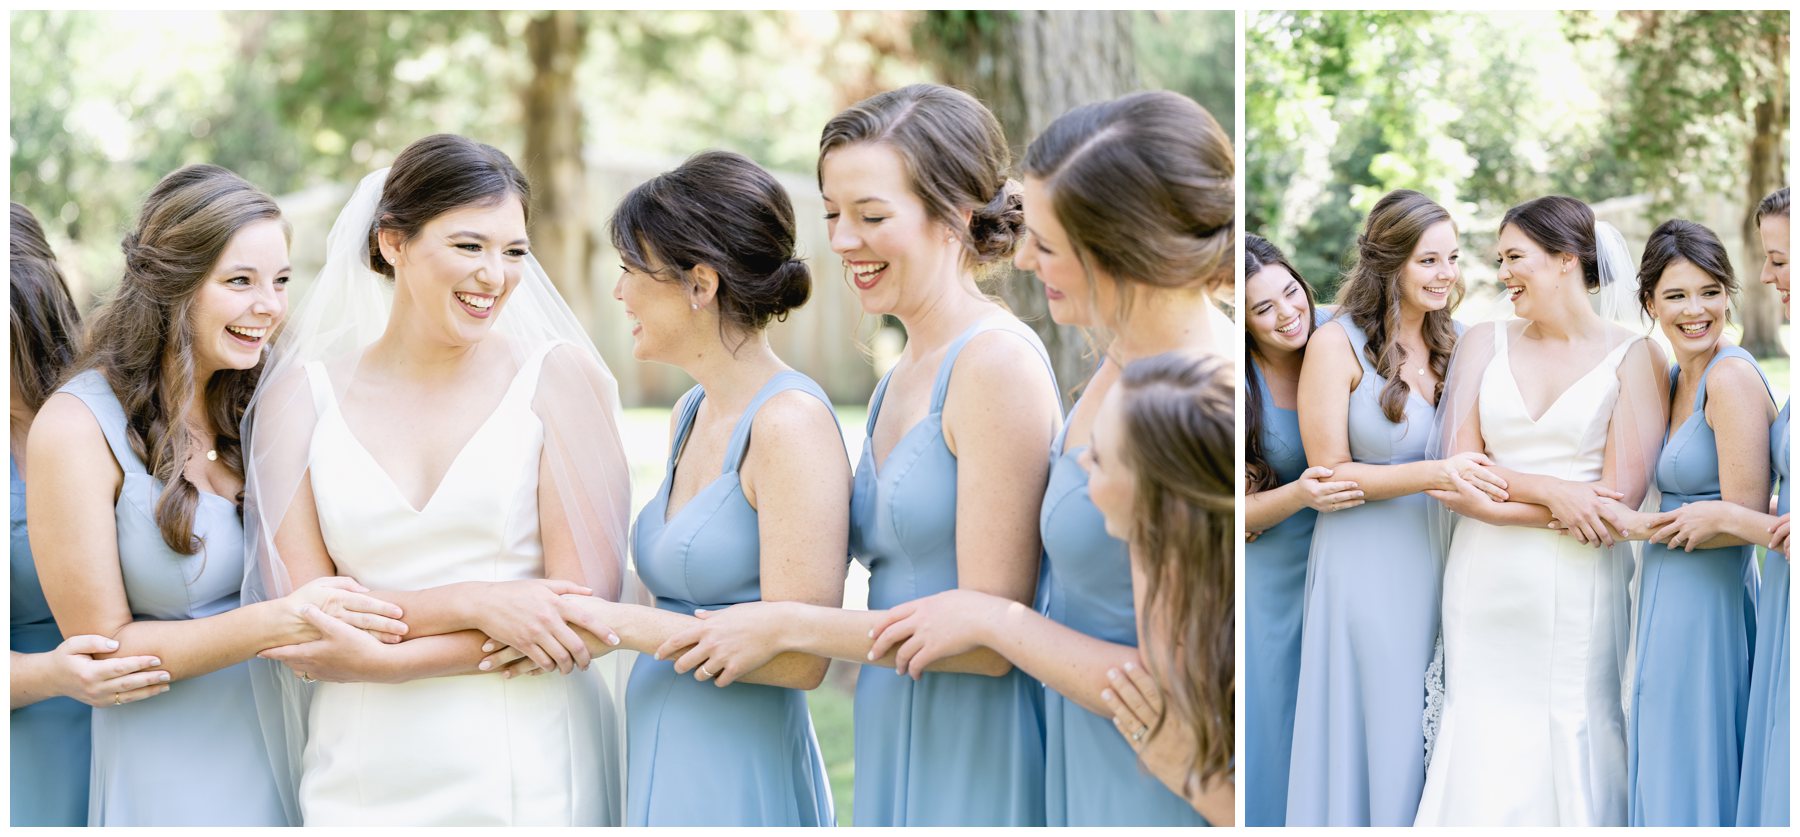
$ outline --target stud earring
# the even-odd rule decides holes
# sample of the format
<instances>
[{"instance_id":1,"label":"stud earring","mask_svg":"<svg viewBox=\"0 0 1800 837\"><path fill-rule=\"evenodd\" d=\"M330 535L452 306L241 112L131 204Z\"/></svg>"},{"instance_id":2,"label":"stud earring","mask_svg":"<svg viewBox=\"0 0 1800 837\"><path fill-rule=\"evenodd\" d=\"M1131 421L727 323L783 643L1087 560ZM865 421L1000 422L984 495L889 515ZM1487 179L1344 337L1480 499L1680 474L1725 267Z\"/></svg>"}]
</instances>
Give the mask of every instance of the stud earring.
<instances>
[{"instance_id":1,"label":"stud earring","mask_svg":"<svg viewBox=\"0 0 1800 837\"><path fill-rule=\"evenodd\" d=\"M690 306L692 310L697 311L698 309L698 303L691 303Z\"/></svg>"}]
</instances>

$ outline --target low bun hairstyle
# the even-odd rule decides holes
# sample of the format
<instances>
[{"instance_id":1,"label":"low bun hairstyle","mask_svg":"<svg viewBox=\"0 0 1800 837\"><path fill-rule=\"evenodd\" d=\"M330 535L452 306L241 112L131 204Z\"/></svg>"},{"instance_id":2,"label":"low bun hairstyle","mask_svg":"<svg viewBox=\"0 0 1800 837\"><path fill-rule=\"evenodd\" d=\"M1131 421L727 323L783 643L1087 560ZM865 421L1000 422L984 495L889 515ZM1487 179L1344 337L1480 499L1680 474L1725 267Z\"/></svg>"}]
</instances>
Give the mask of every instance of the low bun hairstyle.
<instances>
[{"instance_id":1,"label":"low bun hairstyle","mask_svg":"<svg viewBox=\"0 0 1800 837\"><path fill-rule=\"evenodd\" d=\"M1016 180L1008 179L989 202L972 213L969 229L971 242L977 262L986 263L1009 257L1016 248L1025 225L1022 201L1022 188Z\"/></svg>"},{"instance_id":2,"label":"low bun hairstyle","mask_svg":"<svg viewBox=\"0 0 1800 837\"><path fill-rule=\"evenodd\" d=\"M1028 146L1023 165L1024 174L1043 181L1052 208L1084 266L1100 268L1128 293L1133 283L1162 288L1200 288L1213 292L1231 286L1235 257L1235 165L1232 141L1208 111L1188 97L1169 91L1150 91L1077 107L1057 118Z\"/></svg>"},{"instance_id":3,"label":"low bun hairstyle","mask_svg":"<svg viewBox=\"0 0 1800 837\"><path fill-rule=\"evenodd\" d=\"M1681 219L1671 219L1659 225L1648 238L1638 272L1638 302L1647 311L1654 300L1656 288L1667 269L1677 261L1686 261L1717 282L1732 296L1738 292L1738 284L1725 247L1714 232L1701 224Z\"/></svg>"},{"instance_id":4,"label":"low bun hairstyle","mask_svg":"<svg viewBox=\"0 0 1800 837\"><path fill-rule=\"evenodd\" d=\"M965 248L965 262L980 266L1009 258L1025 229L1019 185L1007 177L1012 158L1002 128L993 113L967 92L938 84L916 84L871 96L836 115L825 126L820 141L818 175L822 189L823 161L834 150L861 142L884 142L898 153L913 191L933 219L950 227ZM962 221L962 212L972 213L968 223Z\"/></svg>"},{"instance_id":5,"label":"low bun hairstyle","mask_svg":"<svg viewBox=\"0 0 1800 837\"><path fill-rule=\"evenodd\" d=\"M167 547L181 554L195 554L201 546L192 529L200 491L183 474L193 443L189 431L190 401L197 383L192 320L195 296L235 234L254 223L273 219L288 227L273 199L229 170L213 165L190 165L165 176L146 197L133 230L124 237L125 272L115 291L91 319L86 347L77 369L99 368L124 408L127 442L163 487L153 514ZM219 369L205 385L203 408L216 434L216 449L220 462L241 479L244 472L240 423L266 361L267 352L252 369Z\"/></svg>"},{"instance_id":6,"label":"low bun hairstyle","mask_svg":"<svg viewBox=\"0 0 1800 837\"><path fill-rule=\"evenodd\" d=\"M739 332L752 333L765 328L771 320L781 320L808 300L813 282L807 265L796 256L795 214L785 189L766 171L742 155L726 151L706 151L690 157L678 167L635 187L620 203L609 222L612 243L630 269L654 275L674 271L676 282L692 285L691 270L704 263L720 277L714 298L720 311L721 330L727 323Z\"/></svg>"},{"instance_id":7,"label":"low bun hairstyle","mask_svg":"<svg viewBox=\"0 0 1800 837\"><path fill-rule=\"evenodd\" d=\"M1600 284L1595 227L1596 219L1592 209L1582 201L1567 196L1551 195L1534 199L1513 207L1503 216L1500 228L1513 225L1540 247L1552 254L1571 254L1577 257L1581 266L1585 287L1591 291L1597 289Z\"/></svg>"},{"instance_id":8,"label":"low bun hairstyle","mask_svg":"<svg viewBox=\"0 0 1800 837\"><path fill-rule=\"evenodd\" d=\"M530 189L527 180L506 154L491 146L458 135L437 133L409 144L394 161L387 176L368 236L368 262L371 269L391 280L395 277L394 267L380 253L379 234L382 229L396 230L403 242L412 238L431 220L449 211L472 205L490 206L510 195L518 196L526 222L530 217Z\"/></svg>"}]
</instances>

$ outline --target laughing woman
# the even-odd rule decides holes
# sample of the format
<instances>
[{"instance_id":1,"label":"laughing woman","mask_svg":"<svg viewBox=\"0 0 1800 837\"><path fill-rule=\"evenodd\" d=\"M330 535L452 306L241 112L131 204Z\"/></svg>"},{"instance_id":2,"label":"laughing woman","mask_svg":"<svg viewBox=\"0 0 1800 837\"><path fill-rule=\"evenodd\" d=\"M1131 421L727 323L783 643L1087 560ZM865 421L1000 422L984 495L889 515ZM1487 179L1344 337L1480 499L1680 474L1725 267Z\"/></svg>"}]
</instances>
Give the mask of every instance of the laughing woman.
<instances>
[{"instance_id":1,"label":"laughing woman","mask_svg":"<svg viewBox=\"0 0 1800 837\"><path fill-rule=\"evenodd\" d=\"M98 634L118 643L105 657L155 657L172 678L171 692L153 700L124 704L124 694L93 714L93 760L87 821L91 825L279 825L287 822L253 704L246 660L264 649L319 636L301 614L311 608L392 625L398 609L363 595L346 579L323 579L279 600L239 607L245 546L240 506L243 475L239 421L261 369L264 345L285 314L289 270L287 228L273 200L227 170L198 164L173 172L153 189L124 245L126 270L115 294L95 316L79 373L46 401L30 431L27 461L60 465L37 470L28 487L31 543L45 596L64 635Z\"/></svg>"},{"instance_id":2,"label":"laughing woman","mask_svg":"<svg viewBox=\"0 0 1800 837\"><path fill-rule=\"evenodd\" d=\"M1749 694L1754 604L1743 582L1754 558L1754 546L1736 537L1719 544L1698 541L1691 534L1644 546L1636 622L1635 661L1627 729L1629 818L1632 825L1671 826L1732 825L1736 818L1742 745ZM1721 500L1758 513L1766 511L1769 495L1769 427L1776 412L1764 375L1752 356L1723 337L1737 284L1724 246L1709 229L1689 221L1671 220L1658 227L1647 243L1639 274L1639 298L1673 348L1676 363L1668 372L1670 427L1654 473L1664 513L1689 503ZM1613 515L1631 535L1643 537L1650 528L1643 515L1620 508Z\"/></svg>"},{"instance_id":3,"label":"laughing woman","mask_svg":"<svg viewBox=\"0 0 1800 837\"><path fill-rule=\"evenodd\" d=\"M1087 475L1079 465L1101 404L1120 378L1121 367L1140 358L1175 350L1226 354L1234 326L1213 301L1231 290L1235 167L1229 138L1208 112L1191 100L1167 91L1137 94L1077 108L1055 120L1029 147L1024 165L1024 206L1031 239L1014 261L1043 280L1052 317L1059 323L1101 330L1111 337L1105 360L1084 388L1052 450L1051 473L1038 518L1047 561L1035 612L1000 597L959 589L893 609L877 639L876 653L897 648L899 661L914 674L942 657L976 647L989 647L1046 684L1046 806L1049 825L1205 825L1190 802L1143 773L1129 742L1116 733L1101 695L1109 685L1108 670L1141 667L1139 619L1127 544L1108 532L1088 493ZM1231 820L1230 787L1225 782L1208 795L1207 814L1219 825Z\"/></svg>"},{"instance_id":4,"label":"laughing woman","mask_svg":"<svg viewBox=\"0 0 1800 837\"><path fill-rule=\"evenodd\" d=\"M1359 486L1366 504L1317 519L1309 559L1287 804L1287 825L1404 825L1413 822L1424 782L1424 681L1438 629L1440 565L1427 529L1430 501L1422 491L1452 487L1447 470L1485 472L1486 458L1471 453L1443 462L1427 458L1427 445L1450 356L1462 327L1450 317L1461 295L1457 229L1447 211L1416 191L1391 191L1374 205L1356 245L1356 260L1339 295L1340 312L1311 336L1297 392L1300 428L1307 461ZM1487 473L1485 485L1503 495L1498 478Z\"/></svg>"},{"instance_id":5,"label":"laughing woman","mask_svg":"<svg viewBox=\"0 0 1800 837\"><path fill-rule=\"evenodd\" d=\"M1285 820L1289 763L1300 662L1300 627L1308 555L1317 514L1361 505L1361 493L1354 481L1333 480L1330 468L1307 465L1296 408L1299 378L1307 344L1316 327L1330 317L1315 304L1314 292L1280 250L1261 236L1245 236L1245 451L1246 467L1245 528L1256 535L1245 547L1245 611L1246 746L1244 755L1247 826L1281 826Z\"/></svg>"}]
</instances>

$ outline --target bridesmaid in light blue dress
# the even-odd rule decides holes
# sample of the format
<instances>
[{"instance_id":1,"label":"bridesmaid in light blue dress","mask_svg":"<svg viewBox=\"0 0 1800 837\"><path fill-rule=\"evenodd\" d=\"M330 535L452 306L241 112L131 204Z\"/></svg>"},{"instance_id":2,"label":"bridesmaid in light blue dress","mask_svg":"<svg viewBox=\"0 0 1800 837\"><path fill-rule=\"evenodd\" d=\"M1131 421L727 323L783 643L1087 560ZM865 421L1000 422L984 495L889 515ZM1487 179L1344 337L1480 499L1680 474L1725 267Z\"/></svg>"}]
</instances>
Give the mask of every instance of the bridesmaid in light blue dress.
<instances>
[{"instance_id":1,"label":"bridesmaid in light blue dress","mask_svg":"<svg viewBox=\"0 0 1800 837\"><path fill-rule=\"evenodd\" d=\"M1247 488L1245 525L1257 535L1245 545L1244 686L1246 826L1281 826L1285 821L1289 763L1300 662L1300 641L1307 561L1318 511L1309 491L1326 491L1325 478L1301 478L1308 469L1296 409L1280 407L1263 369L1278 358L1291 358L1295 382L1307 337L1330 316L1314 304L1312 290L1271 243L1254 235L1246 237L1246 398L1255 397L1260 409L1246 414L1247 432L1255 432L1260 443L1251 465L1266 470L1266 479ZM1318 498L1329 509L1358 505L1353 482ZM1282 335L1277 329L1303 317L1305 323L1293 336ZM1271 526L1262 520L1287 513Z\"/></svg>"},{"instance_id":2,"label":"bridesmaid in light blue dress","mask_svg":"<svg viewBox=\"0 0 1800 837\"><path fill-rule=\"evenodd\" d=\"M577 601L618 632L622 646L638 651L627 685L626 825L835 826L834 800L803 692L821 684L830 661L817 655L766 655L752 661L727 654L739 636L705 638L708 622L695 617L756 606L833 607L841 603L847 555L850 467L829 397L812 379L787 367L771 349L765 327L806 302L813 278L795 254L795 217L786 191L771 175L740 154L708 150L631 190L612 215L612 238L626 267L614 292L633 321L633 357L677 366L699 382L675 405L665 480L637 518L631 542L638 574L655 601L650 608L586 597Z\"/></svg>"},{"instance_id":3,"label":"bridesmaid in light blue dress","mask_svg":"<svg viewBox=\"0 0 1800 837\"><path fill-rule=\"evenodd\" d=\"M1789 669L1789 617L1790 567L1787 555L1769 550L1764 557L1756 613L1757 624L1746 721L1744 753L1735 824L1742 826L1785 826L1789 824L1790 762L1791 743ZM1776 515L1790 514L1791 399L1783 408L1771 429L1770 449L1773 470L1779 482Z\"/></svg>"},{"instance_id":4,"label":"bridesmaid in light blue dress","mask_svg":"<svg viewBox=\"0 0 1800 837\"><path fill-rule=\"evenodd\" d=\"M63 640L41 591L27 535L25 484L19 469L29 422L72 360L79 318L55 258L35 217L22 204L11 204L12 342L11 346L10 579L11 672L11 824L15 826L77 826L86 822L90 708L69 696L53 696L57 689L49 676L31 677L32 662L48 661ZM93 665L87 655L73 654L61 662ZM101 685L105 692L118 693L111 683Z\"/></svg>"},{"instance_id":5,"label":"bridesmaid in light blue dress","mask_svg":"<svg viewBox=\"0 0 1800 837\"><path fill-rule=\"evenodd\" d=\"M1754 601L1744 582L1755 552L1750 545L1688 550L1651 542L1643 546L1627 733L1629 818L1633 826L1729 826L1735 822L1755 622ZM1723 499L1722 449L1743 446L1717 437L1713 426L1726 416L1755 415L1757 444L1766 438L1766 418L1773 409L1764 375L1746 350L1720 342L1730 293L1736 287L1723 246L1703 226L1672 220L1660 226L1647 243L1641 277L1648 277L1654 294L1649 306L1674 348L1677 361L1668 374L1671 399L1683 391L1684 367L1712 352L1702 365L1690 407L1671 405L1676 427L1666 438L1654 474L1664 513L1689 503ZM1768 496L1767 476L1759 450L1747 483L1739 481L1734 502ZM1682 333L1679 324L1712 322L1699 338ZM1721 363L1733 359L1741 363L1724 384ZM1708 413L1710 383L1716 409Z\"/></svg>"},{"instance_id":6,"label":"bridesmaid in light blue dress","mask_svg":"<svg viewBox=\"0 0 1800 837\"><path fill-rule=\"evenodd\" d=\"M855 703L856 825L1044 825L1043 688L1018 668L1000 677L931 671L915 680L866 667L857 682ZM942 419L951 372L964 346L979 333L1002 328L1026 339L1049 367L1049 359L1037 337L1010 319L988 319L968 329L949 345L934 377L927 416L907 432L878 469L874 460L874 434L892 373L879 383L871 401L863 456L857 467L851 509L851 552L870 572L869 609L884 609L957 587L957 459L945 445Z\"/></svg>"},{"instance_id":7,"label":"bridesmaid in light blue dress","mask_svg":"<svg viewBox=\"0 0 1800 837\"><path fill-rule=\"evenodd\" d=\"M11 824L15 826L78 826L86 823L90 735L89 726L90 708L72 698L57 696L11 710ZM11 651L16 655L52 652L63 640L42 595L27 538L24 483L14 462L9 469L11 486L10 595Z\"/></svg>"},{"instance_id":8,"label":"bridesmaid in light blue dress","mask_svg":"<svg viewBox=\"0 0 1800 837\"><path fill-rule=\"evenodd\" d=\"M1787 554L1771 551L1764 556L1756 611L1757 625L1746 726L1744 754L1736 823L1745 826L1789 826L1790 760L1791 743L1789 669L1789 628L1790 565ZM1789 294L1789 190L1785 187L1766 197L1758 208L1757 220L1766 254L1760 280L1777 288L1785 310ZM1776 514L1783 517L1790 513L1791 398L1783 407L1771 429L1770 448L1772 468L1779 483Z\"/></svg>"},{"instance_id":9,"label":"bridesmaid in light blue dress","mask_svg":"<svg viewBox=\"0 0 1800 837\"><path fill-rule=\"evenodd\" d=\"M1439 486L1444 465L1428 458L1428 441L1436 420L1435 396L1453 346L1442 344L1463 331L1448 315L1459 277L1456 230L1445 210L1416 192L1396 191L1379 200L1368 218L1357 261L1339 294L1340 312L1310 339L1300 390L1299 414L1308 462L1334 469L1333 479L1358 481L1367 503L1317 518L1309 553L1287 805L1287 825L1407 825L1413 822L1425 779L1425 679L1439 628L1441 561L1428 529L1434 502L1421 491ZM1369 358L1369 338L1359 321L1380 321L1396 300L1401 314L1389 327L1414 328L1413 345L1431 345L1431 359L1409 350L1399 393ZM1390 420L1383 402L1397 397L1402 405L1399 421ZM1410 335L1390 334L1387 339L1401 341Z\"/></svg>"},{"instance_id":10,"label":"bridesmaid in light blue dress","mask_svg":"<svg viewBox=\"0 0 1800 837\"><path fill-rule=\"evenodd\" d=\"M674 661L640 657L633 666L627 693L628 755L627 825L711 822L721 824L827 826L835 824L829 785L803 691L744 682L726 689L674 671ZM668 501L676 465L706 393L697 385L675 406L678 416L663 486L638 516L632 543L638 572L660 609L684 614L761 599L757 511L746 501L737 473L749 446L751 426L758 410L773 396L790 389L805 392L830 408L830 401L818 384L796 371L777 373L759 390L733 429L721 475L668 518Z\"/></svg>"},{"instance_id":11,"label":"bridesmaid in light blue dress","mask_svg":"<svg viewBox=\"0 0 1800 837\"><path fill-rule=\"evenodd\" d=\"M258 721L246 661L183 680L156 699L93 712L93 758L88 825L188 824L195 825L287 825ZM182 555L166 547L152 514L161 486L125 441L125 413L101 372L88 369L58 391L76 396L91 410L125 476L116 509L119 554L133 620L184 620L214 616L237 608L243 573L243 531L236 507L226 498L203 493L195 513L194 532L207 545L195 555Z\"/></svg>"}]
</instances>

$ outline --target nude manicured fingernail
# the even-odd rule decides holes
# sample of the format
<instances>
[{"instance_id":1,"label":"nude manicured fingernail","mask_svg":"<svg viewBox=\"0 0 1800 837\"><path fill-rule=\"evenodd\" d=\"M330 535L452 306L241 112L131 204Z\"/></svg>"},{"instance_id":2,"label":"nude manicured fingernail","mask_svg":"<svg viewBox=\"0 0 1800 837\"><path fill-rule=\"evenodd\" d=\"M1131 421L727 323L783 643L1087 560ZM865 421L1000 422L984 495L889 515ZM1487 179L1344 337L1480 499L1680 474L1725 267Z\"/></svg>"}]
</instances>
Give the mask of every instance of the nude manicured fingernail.
<instances>
[{"instance_id":1,"label":"nude manicured fingernail","mask_svg":"<svg viewBox=\"0 0 1800 837\"><path fill-rule=\"evenodd\" d=\"M479 664L478 669L485 671L490 669L492 664L488 661L484 661Z\"/></svg>"}]
</instances>

